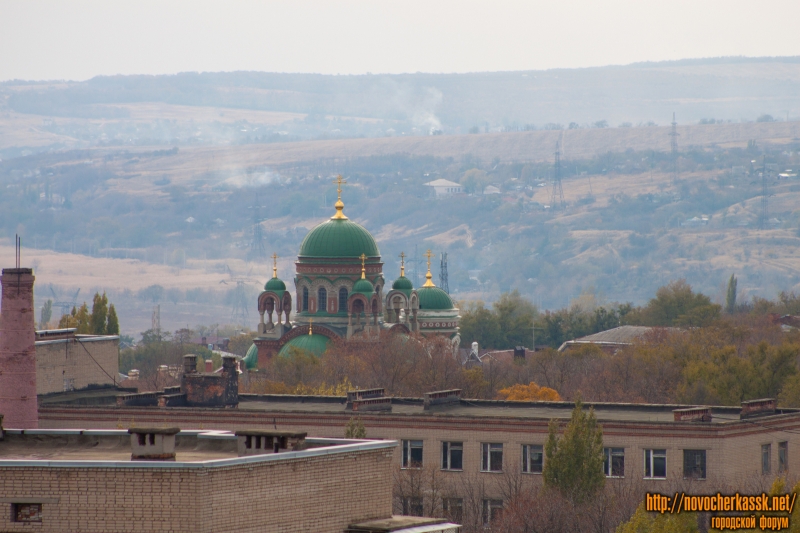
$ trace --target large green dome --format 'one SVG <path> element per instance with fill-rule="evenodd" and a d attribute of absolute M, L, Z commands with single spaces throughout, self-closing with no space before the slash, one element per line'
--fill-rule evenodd
<path fill-rule="evenodd" d="M 329 342 L 329 338 L 325 336 L 317 334 L 313 334 L 309 335 L 305 334 L 297 337 L 291 340 L 284 345 L 279 352 L 278 356 L 290 356 L 290 348 L 293 347 L 301 351 L 307 352 L 319 357 L 327 350 Z"/>
<path fill-rule="evenodd" d="M 417 290 L 417 294 L 419 299 L 419 306 L 420 310 L 449 310 L 454 309 L 454 305 L 449 295 L 443 290 L 437 287 L 423 287 Z"/>
<path fill-rule="evenodd" d="M 328 258 L 347 257 L 358 258 L 363 254 L 369 257 L 376 257 L 380 255 L 379 249 L 372 235 L 364 228 L 358 224 L 348 219 L 330 219 L 311 230 L 305 237 L 300 247 L 299 257 L 321 257 Z"/>

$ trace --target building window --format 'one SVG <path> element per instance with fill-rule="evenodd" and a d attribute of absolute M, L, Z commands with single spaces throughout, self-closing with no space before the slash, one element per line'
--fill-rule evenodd
<path fill-rule="evenodd" d="M 684 478 L 705 479 L 706 477 L 706 450 L 684 450 Z"/>
<path fill-rule="evenodd" d="M 644 450 L 645 472 L 644 478 L 651 478 L 666 479 L 666 449 L 648 449 Z"/>
<path fill-rule="evenodd" d="M 503 443 L 482 443 L 482 452 L 481 471 L 488 472 L 502 472 L 503 447 Z"/>
<path fill-rule="evenodd" d="M 303 287 L 302 296 L 302 310 L 304 311 L 308 311 L 309 303 L 309 294 L 308 289 L 307 287 Z"/>
<path fill-rule="evenodd" d="M 423 440 L 403 440 L 402 443 L 403 450 L 402 459 L 402 468 L 419 468 L 422 466 L 423 452 Z"/>
<path fill-rule="evenodd" d="M 788 468 L 788 442 L 784 441 L 778 443 L 778 465 L 779 473 L 787 472 Z"/>
<path fill-rule="evenodd" d="M 450 520 L 457 523 L 461 523 L 463 519 L 463 499 L 459 498 L 444 498 L 442 501 L 443 511 L 446 517 Z"/>
<path fill-rule="evenodd" d="M 502 500 L 488 499 L 483 499 L 483 511 L 482 515 L 483 523 L 486 527 L 494 521 L 498 519 L 503 509 L 503 504 Z"/>
<path fill-rule="evenodd" d="M 318 307 L 317 312 L 327 312 L 327 292 L 325 288 L 321 287 L 318 291 Z"/>
<path fill-rule="evenodd" d="M 410 497 L 402 499 L 402 514 L 408 516 L 423 516 L 423 499 L 420 497 Z"/>
<path fill-rule="evenodd" d="M 342 287 L 339 291 L 338 298 L 338 312 L 343 313 L 347 313 L 347 308 L 348 292 L 347 288 Z"/>
<path fill-rule="evenodd" d="M 522 471 L 526 473 L 542 473 L 543 469 L 543 445 L 522 445 Z"/>
<path fill-rule="evenodd" d="M 463 442 L 442 442 L 442 470 L 463 470 Z"/>
<path fill-rule="evenodd" d="M 771 468 L 771 444 L 766 444 L 761 446 L 761 452 L 762 474 L 770 474 Z"/>
<path fill-rule="evenodd" d="M 604 474 L 608 477 L 624 477 L 624 448 L 604 448 Z"/>
<path fill-rule="evenodd" d="M 42 523 L 42 504 L 38 503 L 17 503 L 12 505 L 12 514 L 14 522 L 33 523 Z"/>

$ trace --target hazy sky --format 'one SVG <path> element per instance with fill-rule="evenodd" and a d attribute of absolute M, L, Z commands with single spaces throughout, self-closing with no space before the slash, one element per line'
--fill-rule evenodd
<path fill-rule="evenodd" d="M 401 1 L 363 0 L 202 1 L 138 0 L 70 1 L 0 0 L 0 79 L 85 79 L 98 75 L 247 70 L 341 74 L 376 73 L 498 71 L 593 66 L 697 57 L 800 55 L 800 41 L 795 24 L 800 18 L 800 0 L 531 0 L 523 1 L 405 0 Z"/>

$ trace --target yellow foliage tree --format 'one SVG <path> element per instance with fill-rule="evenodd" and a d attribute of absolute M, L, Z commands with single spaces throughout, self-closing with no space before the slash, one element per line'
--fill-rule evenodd
<path fill-rule="evenodd" d="M 528 385 L 518 384 L 499 390 L 497 399 L 512 401 L 560 401 L 561 398 L 557 391 L 551 388 L 538 386 L 535 382 L 530 382 Z"/>
<path fill-rule="evenodd" d="M 616 533 L 697 533 L 699 530 L 697 526 L 697 518 L 696 513 L 666 514 L 646 511 L 644 503 L 641 503 L 631 518 L 617 528 Z"/>

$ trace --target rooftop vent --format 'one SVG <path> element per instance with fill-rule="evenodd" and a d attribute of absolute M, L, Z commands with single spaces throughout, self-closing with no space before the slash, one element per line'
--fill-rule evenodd
<path fill-rule="evenodd" d="M 673 410 L 674 417 L 674 421 L 705 422 L 711 422 L 712 418 L 711 407 L 694 407 L 692 408 L 679 409 Z"/>
<path fill-rule="evenodd" d="M 295 451 L 305 449 L 305 438 L 307 433 L 284 432 L 252 429 L 250 430 L 241 430 L 234 432 L 238 440 L 238 456 L 260 455 L 290 451 Z"/>
<path fill-rule="evenodd" d="M 132 461 L 174 461 L 176 457 L 175 448 L 175 436 L 181 429 L 173 427 L 174 428 L 130 428 L 127 433 L 131 434 Z"/>
<path fill-rule="evenodd" d="M 765 398 L 741 402 L 741 407 L 740 418 L 742 419 L 760 416 L 766 416 L 776 414 L 776 399 L 772 398 Z"/>
<path fill-rule="evenodd" d="M 357 400 L 353 400 L 353 402 L 346 407 L 354 412 L 375 411 L 392 411 L 392 402 L 390 397 L 382 397 L 380 398 L 376 398 Z"/>
<path fill-rule="evenodd" d="M 451 389 L 453 390 L 436 391 L 424 394 L 424 410 L 429 410 L 432 406 L 446 404 L 458 404 L 460 401 L 461 389 Z"/>

